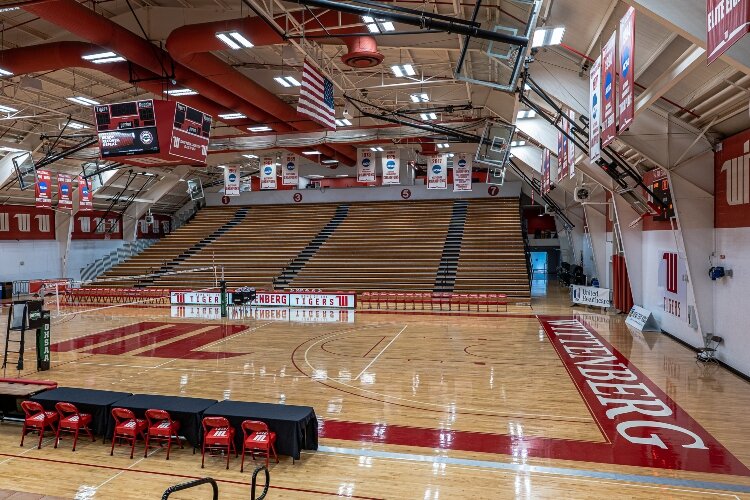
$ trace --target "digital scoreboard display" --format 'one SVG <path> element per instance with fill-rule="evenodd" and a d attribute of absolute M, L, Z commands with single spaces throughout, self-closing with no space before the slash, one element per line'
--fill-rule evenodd
<path fill-rule="evenodd" d="M 172 135 L 169 152 L 172 155 L 204 163 L 207 157 L 212 120 L 211 116 L 181 103 L 176 102 Z"/>
<path fill-rule="evenodd" d="M 668 221 L 675 216 L 670 187 L 669 184 L 668 179 L 665 177 L 651 183 L 651 189 L 657 199 L 661 200 L 666 208 L 662 209 L 658 215 L 654 215 L 653 220 L 656 221 Z"/>
<path fill-rule="evenodd" d="M 153 100 L 145 100 L 107 105 L 96 105 L 95 114 L 101 158 L 149 154 L 158 154 L 160 150 Z"/>

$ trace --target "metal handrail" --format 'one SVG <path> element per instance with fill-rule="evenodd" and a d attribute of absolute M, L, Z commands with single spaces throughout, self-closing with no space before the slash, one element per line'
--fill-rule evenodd
<path fill-rule="evenodd" d="M 257 466 L 252 475 L 251 486 L 251 500 L 263 500 L 267 494 L 270 484 L 270 476 L 269 471 L 266 466 Z M 257 475 L 262 469 L 265 473 L 265 485 L 263 490 L 260 496 L 256 498 L 255 489 L 256 491 Z"/>
<path fill-rule="evenodd" d="M 219 494 L 218 486 L 215 480 L 210 477 L 207 477 L 171 486 L 164 493 L 161 500 L 167 500 L 170 495 L 175 492 L 180 491 L 202 485 L 207 483 L 211 485 L 213 490 L 213 500 L 218 500 Z M 253 485 L 255 481 L 255 476 L 253 476 Z"/>

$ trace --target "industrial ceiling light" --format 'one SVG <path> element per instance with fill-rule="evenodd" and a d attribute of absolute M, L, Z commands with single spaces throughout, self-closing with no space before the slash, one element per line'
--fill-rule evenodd
<path fill-rule="evenodd" d="M 232 49 L 237 50 L 241 48 L 252 48 L 254 45 L 241 34 L 239 32 L 234 31 L 230 32 L 216 33 L 216 37 Z"/>
<path fill-rule="evenodd" d="M 294 86 L 298 87 L 302 85 L 298 80 L 291 76 L 282 76 L 280 77 L 275 77 L 274 80 L 281 85 L 286 88 Z"/>
<path fill-rule="evenodd" d="M 95 64 L 103 64 L 117 62 L 122 62 L 126 59 L 111 51 L 106 52 L 98 53 L 86 55 L 82 55 L 82 59 L 89 61 Z"/>
<path fill-rule="evenodd" d="M 320 155 L 321 153 L 320 151 L 314 150 L 310 150 L 306 151 L 303 151 L 302 154 L 307 155 Z"/>
<path fill-rule="evenodd" d="M 349 126 L 353 124 L 348 119 L 344 118 L 342 119 L 336 119 L 335 122 L 337 126 L 342 127 Z"/>
<path fill-rule="evenodd" d="M 7 7 L 5 8 L 0 8 L 0 13 L 1 13 L 18 10 L 21 8 L 19 7 Z"/>
<path fill-rule="evenodd" d="M 532 48 L 536 48 L 546 46 L 558 45 L 561 44 L 565 31 L 565 27 L 555 27 L 553 28 L 539 28 L 535 30 L 532 41 Z"/>
<path fill-rule="evenodd" d="M 522 140 L 518 140 L 516 141 L 512 141 L 511 143 L 511 147 L 517 147 L 524 146 L 526 145 L 526 141 Z"/>
<path fill-rule="evenodd" d="M 89 98 L 82 96 L 78 96 L 74 97 L 69 97 L 66 99 L 77 104 L 85 106 L 93 106 L 101 104 L 99 102 Z"/>
<path fill-rule="evenodd" d="M 172 89 L 165 91 L 165 93 L 171 96 L 187 96 L 196 95 L 199 93 L 198 92 L 188 88 L 184 88 L 180 89 Z"/>
<path fill-rule="evenodd" d="M 0 105 L 0 112 L 7 113 L 13 113 L 18 112 L 18 110 L 14 108 L 8 106 Z"/>
<path fill-rule="evenodd" d="M 322 160 L 321 163 L 326 164 L 340 163 L 339 162 L 338 160 L 330 159 L 325 159 L 327 160 Z"/>
<path fill-rule="evenodd" d="M 242 156 L 249 159 L 258 159 L 259 157 L 257 155 L 251 154 L 243 154 Z"/>
<path fill-rule="evenodd" d="M 0 76 L 13 76 L 13 73 L 10 71 L 0 68 Z"/>
<path fill-rule="evenodd" d="M 375 33 L 390 32 L 395 31 L 395 27 L 393 23 L 384 19 L 376 19 L 372 17 L 368 16 L 362 16 L 362 20 L 366 25 L 370 33 Z"/>
<path fill-rule="evenodd" d="M 324 178 L 325 176 L 317 174 L 310 174 L 306 177 L 313 178 Z"/>
<path fill-rule="evenodd" d="M 536 116 L 536 112 L 533 110 L 520 110 L 517 115 L 517 119 L 524 119 L 533 118 Z"/>
<path fill-rule="evenodd" d="M 411 94 L 410 97 L 412 101 L 412 102 L 416 103 L 421 102 L 428 102 L 430 101 L 429 96 L 425 93 L 418 93 L 416 94 Z"/>
<path fill-rule="evenodd" d="M 384 151 L 384 148 L 377 146 L 379 147 L 370 147 L 371 151 L 376 152 L 380 152 Z"/>
<path fill-rule="evenodd" d="M 81 129 L 85 129 L 89 128 L 89 126 L 82 123 L 77 122 L 73 121 L 71 121 L 67 123 L 67 127 L 74 129 L 80 130 Z"/>
<path fill-rule="evenodd" d="M 437 115 L 433 112 L 428 112 L 430 113 L 420 113 L 420 116 L 422 120 L 426 121 L 435 120 L 437 119 Z"/>
<path fill-rule="evenodd" d="M 450 146 L 449 143 L 440 143 L 436 145 L 438 146 L 437 147 L 442 149 L 447 148 Z"/>
<path fill-rule="evenodd" d="M 220 114 L 218 115 L 220 119 L 225 120 L 243 119 L 247 117 L 244 114 L 240 113 L 228 113 L 226 114 Z"/>
<path fill-rule="evenodd" d="M 391 70 L 396 77 L 412 76 L 416 75 L 416 71 L 414 69 L 412 65 L 407 63 L 408 64 L 396 65 L 391 66 Z"/>
<path fill-rule="evenodd" d="M 273 130 L 269 127 L 264 125 L 259 125 L 261 126 L 256 126 L 248 127 L 248 130 L 252 132 L 264 132 Z"/>

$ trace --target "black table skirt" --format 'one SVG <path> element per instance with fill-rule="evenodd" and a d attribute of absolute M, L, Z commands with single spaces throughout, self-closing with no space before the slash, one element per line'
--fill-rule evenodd
<path fill-rule="evenodd" d="M 145 418 L 145 411 L 149 409 L 157 409 L 164 410 L 170 413 L 172 419 L 180 422 L 180 433 L 194 447 L 198 447 L 200 443 L 201 424 L 204 411 L 218 402 L 216 400 L 208 399 L 173 396 L 137 394 L 120 400 L 113 407 L 125 408 L 133 411 L 138 418 Z M 107 427 L 107 436 L 111 436 L 114 429 L 114 419 L 109 417 Z"/>
<path fill-rule="evenodd" d="M 226 400 L 213 405 L 204 412 L 204 416 L 221 416 L 226 417 L 235 429 L 237 450 L 241 453 L 243 436 L 241 427 L 241 423 L 245 420 L 257 420 L 265 422 L 271 431 L 276 433 L 276 449 L 278 454 L 291 456 L 295 459 L 300 459 L 300 449 L 318 450 L 318 428 L 316 416 L 313 407 L 263 403 L 243 402 Z"/>
<path fill-rule="evenodd" d="M 39 402 L 47 411 L 54 411 L 56 402 L 66 402 L 74 404 L 80 412 L 92 414 L 92 430 L 94 434 L 106 436 L 107 424 L 110 418 L 111 410 L 115 403 L 128 397 L 132 393 L 76 388 L 62 387 L 40 393 L 30 398 L 34 401 Z"/>

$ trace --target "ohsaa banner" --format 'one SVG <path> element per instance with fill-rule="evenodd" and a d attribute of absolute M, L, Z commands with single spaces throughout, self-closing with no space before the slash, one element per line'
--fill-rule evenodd
<path fill-rule="evenodd" d="M 750 0 L 707 0 L 707 59 L 709 64 L 718 58 L 736 42 L 750 31 Z"/>
<path fill-rule="evenodd" d="M 567 173 L 570 178 L 573 178 L 575 174 L 575 144 L 573 140 L 569 139 L 567 141 Z M 575 111 L 571 109 L 568 112 L 569 121 L 566 121 L 566 128 L 569 134 L 573 136 L 572 130 L 573 130 L 572 124 L 576 123 L 575 122 Z"/>
<path fill-rule="evenodd" d="M 446 155 L 440 154 L 429 157 L 427 177 L 427 189 L 447 189 L 447 159 Z"/>
<path fill-rule="evenodd" d="M 400 150 L 393 150 L 386 150 L 383 154 L 381 161 L 382 167 L 382 185 L 400 184 Z"/>
<path fill-rule="evenodd" d="M 299 182 L 299 168 L 297 156 L 292 154 L 286 154 L 285 157 L 285 161 L 283 165 L 282 182 L 283 185 L 290 185 L 297 186 Z"/>
<path fill-rule="evenodd" d="M 375 165 L 375 159 L 372 151 L 368 149 L 363 149 L 359 148 L 357 154 L 357 182 L 374 182 L 376 178 Z"/>
<path fill-rule="evenodd" d="M 633 92 L 634 82 L 634 70 L 632 67 L 634 61 L 635 9 L 631 6 L 625 15 L 620 21 L 619 26 L 619 84 L 618 133 L 622 134 L 630 125 L 634 118 L 634 96 Z"/>
<path fill-rule="evenodd" d="M 49 171 L 43 170 L 37 170 L 37 181 L 35 187 L 35 197 L 36 207 L 41 208 L 51 208 L 51 175 Z"/>
<path fill-rule="evenodd" d="M 607 146 L 614 140 L 616 131 L 615 113 L 616 107 L 615 98 L 616 92 L 615 69 L 616 32 L 613 32 L 610 38 L 602 49 L 602 93 L 603 97 L 602 104 L 602 121 L 601 144 L 602 148 Z"/>
<path fill-rule="evenodd" d="M 240 196 L 240 172 L 238 166 L 226 166 L 224 171 L 225 189 L 224 196 Z"/>
<path fill-rule="evenodd" d="M 601 125 L 601 56 L 594 61 L 590 71 L 590 110 L 589 114 L 590 118 L 589 131 L 589 148 L 591 161 L 595 163 L 601 156 L 601 132 L 600 134 Z"/>
<path fill-rule="evenodd" d="M 57 174 L 58 198 L 58 209 L 65 210 L 72 210 L 73 205 L 72 196 L 72 176 L 65 174 Z"/>
<path fill-rule="evenodd" d="M 261 190 L 273 190 L 277 189 L 276 166 L 274 157 L 263 157 L 261 162 L 260 179 L 260 186 Z"/>
<path fill-rule="evenodd" d="M 93 210 L 93 195 L 91 190 L 91 186 L 88 180 L 80 176 L 78 178 L 79 202 L 79 211 L 89 211 Z"/>
<path fill-rule="evenodd" d="M 471 160 L 466 153 L 460 153 L 454 158 L 453 177 L 453 191 L 457 192 L 472 191 L 472 169 Z"/>
<path fill-rule="evenodd" d="M 548 194 L 551 189 L 551 151 L 545 147 L 542 152 L 542 194 Z"/>

